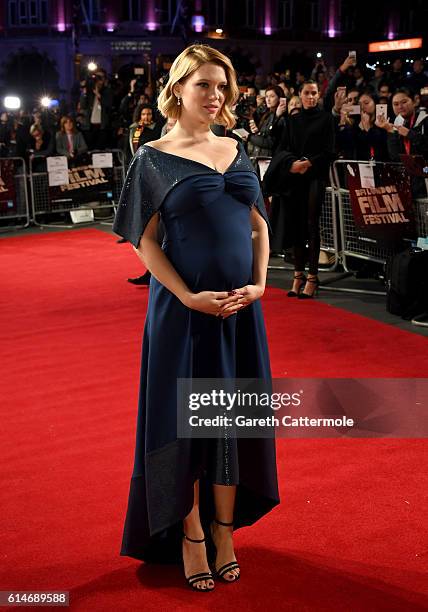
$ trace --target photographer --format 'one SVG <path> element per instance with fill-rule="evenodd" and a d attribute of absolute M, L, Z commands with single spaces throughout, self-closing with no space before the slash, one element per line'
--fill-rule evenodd
<path fill-rule="evenodd" d="M 259 93 L 256 87 L 250 85 L 247 88 L 246 92 L 240 94 L 240 96 L 235 108 L 235 113 L 237 117 L 237 123 L 236 127 L 245 129 L 250 132 L 249 121 L 255 117 L 255 114 L 258 108 L 262 108 L 264 113 L 266 110 L 264 103 L 264 97 L 259 95 Z"/>
<path fill-rule="evenodd" d="M 359 111 L 357 115 L 355 104 L 343 104 L 341 100 L 343 93 L 340 88 L 335 96 L 334 116 L 337 116 L 337 109 L 340 108 L 340 117 L 336 128 L 337 142 L 337 151 L 340 157 L 347 159 L 389 161 L 386 135 L 376 124 L 376 101 L 371 91 L 364 92 L 359 99 Z M 349 93 L 356 94 L 354 88 Z"/>
<path fill-rule="evenodd" d="M 336 90 L 334 97 L 334 105 L 331 113 L 336 120 L 336 151 L 339 157 L 343 159 L 354 159 L 355 155 L 355 136 L 354 132 L 355 124 L 359 122 L 361 117 L 361 111 L 358 103 L 359 97 L 359 92 L 357 88 L 352 88 L 346 92 L 346 88 L 342 86 Z"/>
<path fill-rule="evenodd" d="M 90 150 L 107 148 L 110 144 L 109 130 L 110 126 L 113 101 L 112 91 L 108 84 L 106 76 L 103 71 L 99 71 L 87 80 L 80 99 L 80 110 L 84 117 L 84 124 L 82 127 L 85 131 L 87 135 L 87 145 Z"/>
<path fill-rule="evenodd" d="M 349 55 L 340 66 L 330 81 L 324 95 L 323 106 L 324 110 L 329 111 L 333 108 L 334 102 L 334 97 L 335 93 L 340 86 L 347 88 L 353 87 L 355 84 L 355 80 L 353 74 L 356 63 L 356 57 Z"/>
<path fill-rule="evenodd" d="M 129 125 L 133 120 L 134 114 L 138 104 L 145 103 L 150 103 L 150 100 L 144 94 L 144 87 L 141 79 L 135 78 L 130 81 L 130 90 L 124 98 L 120 101 L 119 110 L 120 117 L 124 124 Z M 142 98 L 144 96 L 144 101 Z"/>

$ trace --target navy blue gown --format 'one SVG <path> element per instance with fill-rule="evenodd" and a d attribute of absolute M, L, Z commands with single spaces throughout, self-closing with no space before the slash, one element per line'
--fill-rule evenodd
<path fill-rule="evenodd" d="M 260 301 L 256 301 L 228 319 L 223 319 L 187 308 L 152 275 L 143 341 L 134 469 L 132 474 L 121 554 L 151 562 L 178 562 L 181 557 L 182 520 L 193 507 L 193 483 L 200 478 L 200 512 L 202 524 L 206 528 L 215 515 L 211 483 L 237 486 L 234 521 L 235 529 L 252 524 L 279 503 L 274 439 L 185 439 L 177 437 L 177 378 L 260 378 L 271 380 L 269 356 Z M 258 178 L 242 146 L 238 144 L 237 156 L 223 175 L 201 163 L 145 146 L 140 147 L 131 163 L 122 192 L 113 229 L 137 247 L 145 227 L 153 214 L 159 211 L 165 230 L 162 248 L 176 270 L 193 292 L 206 290 L 225 291 L 251 284 L 253 259 L 250 214 L 253 203 L 268 224 Z"/>

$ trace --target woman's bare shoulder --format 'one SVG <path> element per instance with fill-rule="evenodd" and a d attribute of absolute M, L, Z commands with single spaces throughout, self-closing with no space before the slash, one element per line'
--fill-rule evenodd
<path fill-rule="evenodd" d="M 232 148 L 236 148 L 239 141 L 237 139 L 230 137 L 222 136 L 217 137 L 223 141 L 227 141 Z"/>
<path fill-rule="evenodd" d="M 166 136 L 164 136 L 159 139 L 155 140 L 154 140 L 144 144 L 143 146 L 148 147 L 154 148 L 162 151 L 165 147 L 165 143 L 168 147 L 168 143 L 173 142 L 172 139 L 166 138 Z"/>

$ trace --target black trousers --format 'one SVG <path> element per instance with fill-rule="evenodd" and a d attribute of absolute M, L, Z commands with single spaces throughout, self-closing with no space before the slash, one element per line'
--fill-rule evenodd
<path fill-rule="evenodd" d="M 295 270 L 300 271 L 304 271 L 307 261 L 309 265 L 309 274 L 313 275 L 317 275 L 320 250 L 320 228 L 319 224 L 322 205 L 325 197 L 326 181 L 318 179 L 311 179 L 300 184 L 299 189 L 295 191 L 293 201 L 293 230 L 294 238 L 293 243 L 295 262 Z"/>

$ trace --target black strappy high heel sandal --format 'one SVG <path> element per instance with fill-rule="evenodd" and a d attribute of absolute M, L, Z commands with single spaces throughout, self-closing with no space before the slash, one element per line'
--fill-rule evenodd
<path fill-rule="evenodd" d="M 299 293 L 298 298 L 301 299 L 311 299 L 316 295 L 318 294 L 318 289 L 320 282 L 318 278 L 319 277 L 316 277 L 312 279 L 311 278 L 307 278 L 307 282 L 312 283 L 316 285 L 314 292 L 312 295 L 303 292 L 303 291 Z"/>
<path fill-rule="evenodd" d="M 292 290 L 288 291 L 287 296 L 290 297 L 296 297 L 300 294 L 307 279 L 304 273 L 297 274 L 299 275 L 294 274 L 294 279 L 297 280 L 301 280 L 301 282 L 298 291 L 296 292 Z"/>
<path fill-rule="evenodd" d="M 240 573 L 234 576 L 233 580 L 224 579 L 224 575 L 232 570 L 241 568 L 236 560 L 225 564 L 218 568 L 218 570 L 214 563 L 215 572 L 216 576 L 220 578 L 227 583 L 231 583 L 237 581 L 240 577 Z M 222 522 L 215 518 L 214 518 L 213 522 L 217 523 L 219 525 L 228 527 L 233 526 L 233 522 L 229 523 Z M 211 534 L 211 539 L 213 543 L 215 549 L 214 539 L 212 533 L 212 527 L 213 523 L 212 522 L 210 530 Z"/>
<path fill-rule="evenodd" d="M 188 577 L 185 576 L 185 578 L 192 589 L 199 592 L 208 592 L 214 590 L 214 584 L 212 587 L 200 588 L 195 585 L 199 582 L 206 580 L 214 579 L 212 572 L 202 572 L 200 573 L 194 574 Z M 201 539 L 190 539 L 183 531 L 183 537 L 187 540 L 193 543 L 201 543 L 205 542 L 205 538 Z"/>

